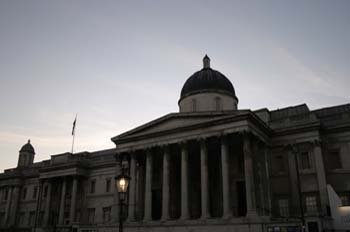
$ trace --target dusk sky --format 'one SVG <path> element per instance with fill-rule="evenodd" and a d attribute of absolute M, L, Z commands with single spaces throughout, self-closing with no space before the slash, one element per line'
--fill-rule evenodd
<path fill-rule="evenodd" d="M 0 171 L 17 166 L 18 150 L 30 139 L 36 151 L 35 161 L 47 159 L 52 155 L 70 151 L 72 140 L 71 131 L 74 118 L 78 113 L 75 151 L 92 151 L 114 147 L 110 138 L 142 124 L 171 112 L 179 112 L 177 103 L 182 86 L 188 77 L 202 67 L 202 58 L 206 53 L 211 59 L 211 66 L 228 77 L 234 85 L 239 101 L 238 108 L 255 110 L 266 107 L 271 110 L 305 103 L 312 109 L 350 103 L 350 0 L 318 1 L 260 1 L 217 1 L 165 1 L 103 1 L 76 0 L 72 1 L 0 0 Z"/>

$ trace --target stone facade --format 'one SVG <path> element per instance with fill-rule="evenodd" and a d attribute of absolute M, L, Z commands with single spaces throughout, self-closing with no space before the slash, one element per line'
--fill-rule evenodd
<path fill-rule="evenodd" d="M 44 231 L 118 231 L 119 213 L 118 195 L 114 186 L 114 177 L 121 172 L 115 157 L 122 154 L 129 158 L 127 164 L 131 180 L 127 200 L 128 206 L 125 210 L 125 231 L 172 231 L 176 232 L 201 231 L 271 231 L 276 227 L 295 228 L 301 225 L 303 214 L 307 230 L 311 232 L 333 228 L 326 185 L 331 185 L 346 205 L 350 203 L 350 104 L 310 111 L 305 104 L 272 111 L 265 109 L 254 111 L 236 109 L 237 101 L 228 108 L 213 108 L 207 111 L 186 110 L 169 114 L 125 133 L 112 138 L 117 148 L 93 152 L 68 153 L 52 155 L 51 159 L 33 163 L 34 151 L 29 143 L 22 147 L 18 167 L 6 170 L 0 176 L 0 230 L 14 231 L 14 229 Z M 208 90 L 206 97 L 214 96 L 212 91 Z M 188 92 L 186 97 L 197 96 L 198 92 L 192 95 Z"/>

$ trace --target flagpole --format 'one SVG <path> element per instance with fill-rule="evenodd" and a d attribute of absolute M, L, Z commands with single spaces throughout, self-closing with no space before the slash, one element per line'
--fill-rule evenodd
<path fill-rule="evenodd" d="M 73 154 L 74 145 L 75 137 L 75 132 L 73 135 L 72 144 L 71 153 Z"/>
<path fill-rule="evenodd" d="M 75 135 L 75 130 L 77 117 L 77 113 L 75 119 L 73 123 L 72 136 L 73 136 L 72 141 L 71 153 L 73 154 L 74 150 Z"/>

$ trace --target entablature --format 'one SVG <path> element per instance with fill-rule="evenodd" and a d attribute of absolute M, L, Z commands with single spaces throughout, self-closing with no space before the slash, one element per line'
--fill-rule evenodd
<path fill-rule="evenodd" d="M 42 169 L 40 171 L 40 179 L 45 179 L 57 177 L 72 176 L 88 176 L 89 172 L 89 170 L 85 168 L 74 166 L 76 165 L 68 165 L 64 166 L 58 166 Z"/>

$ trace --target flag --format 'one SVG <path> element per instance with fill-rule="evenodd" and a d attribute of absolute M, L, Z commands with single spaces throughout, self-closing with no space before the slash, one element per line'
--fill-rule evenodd
<path fill-rule="evenodd" d="M 75 133 L 75 128 L 76 124 L 77 114 L 73 123 L 72 133 L 72 137 Z"/>

